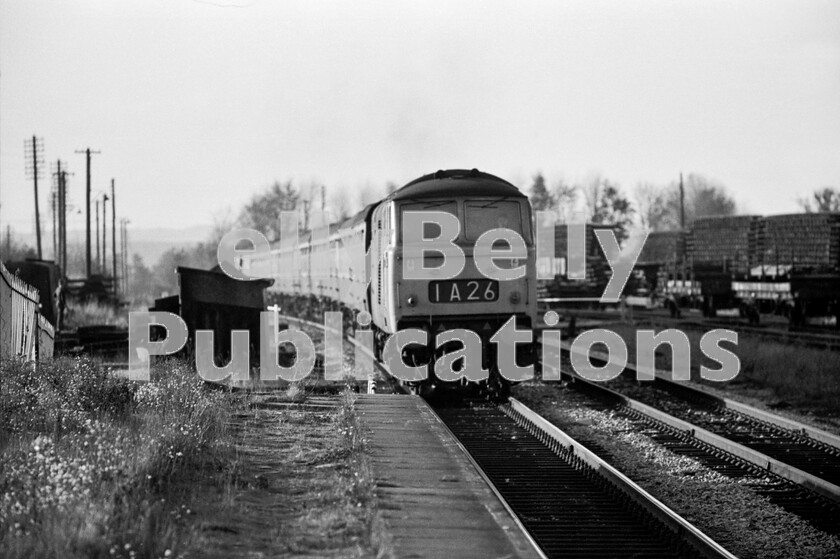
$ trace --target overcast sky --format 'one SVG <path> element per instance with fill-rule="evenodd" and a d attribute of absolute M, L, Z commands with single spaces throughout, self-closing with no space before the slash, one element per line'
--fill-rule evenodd
<path fill-rule="evenodd" d="M 620 183 L 628 193 L 639 180 L 667 184 L 681 172 L 698 172 L 725 183 L 745 210 L 766 214 L 796 211 L 795 199 L 821 186 L 840 186 L 840 1 L 607 2 L 324 2 L 277 0 L 172 0 L 148 1 L 0 0 L 0 225 L 31 233 L 34 214 L 32 188 L 24 173 L 24 139 L 34 134 L 44 139 L 46 161 L 66 160 L 71 168 L 70 198 L 77 205 L 84 201 L 84 157 L 73 152 L 87 147 L 103 152 L 93 158 L 93 190 L 105 190 L 116 177 L 118 212 L 136 227 L 166 227 L 209 223 L 228 207 L 234 210 L 275 179 L 325 183 L 330 190 L 347 189 L 350 197 L 367 184 L 379 188 L 388 180 L 401 184 L 442 167 L 478 167 L 527 188 L 534 173 L 542 170 L 551 185 L 562 177 L 571 182 L 596 171 Z M 42 210 L 47 207 L 47 188 L 41 188 Z"/>

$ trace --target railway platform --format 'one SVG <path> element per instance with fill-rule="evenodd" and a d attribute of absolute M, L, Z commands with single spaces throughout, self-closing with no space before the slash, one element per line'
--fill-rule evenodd
<path fill-rule="evenodd" d="M 486 483 L 450 433 L 421 398 L 407 395 L 373 394 L 359 396 L 356 407 L 367 430 L 368 445 L 381 513 L 391 535 L 395 557 L 445 557 L 478 558 L 509 557 L 534 558 L 542 556 L 490 487 Z"/>

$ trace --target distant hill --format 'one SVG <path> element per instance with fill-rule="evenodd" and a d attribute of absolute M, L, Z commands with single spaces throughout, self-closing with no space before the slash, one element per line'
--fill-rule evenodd
<path fill-rule="evenodd" d="M 202 225 L 182 228 L 128 228 L 129 254 L 140 254 L 146 266 L 152 266 L 165 251 L 171 248 L 188 248 L 209 238 L 214 228 L 210 225 Z M 68 245 L 74 245 L 83 246 L 85 241 L 84 231 L 72 230 L 68 232 Z M 50 230 L 42 235 L 42 243 L 45 253 L 45 258 L 52 258 L 52 234 Z M 36 243 L 35 234 L 16 233 L 14 238 L 34 247 Z M 107 253 L 111 252 L 111 232 L 107 231 Z M 96 244 L 92 240 L 92 254 L 96 255 Z M 118 252 L 120 240 L 118 235 L 117 242 Z"/>

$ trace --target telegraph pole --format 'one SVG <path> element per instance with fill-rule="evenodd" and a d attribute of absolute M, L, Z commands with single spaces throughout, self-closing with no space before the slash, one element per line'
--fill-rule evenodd
<path fill-rule="evenodd" d="M 680 181 L 679 185 L 680 195 L 680 221 L 681 229 L 685 230 L 685 210 L 684 193 L 683 176 L 680 172 Z"/>
<path fill-rule="evenodd" d="M 61 235 L 60 230 L 60 224 L 61 222 L 59 214 L 60 188 L 60 159 L 57 165 L 51 168 L 51 175 L 54 179 L 52 193 L 53 231 L 53 251 L 55 264 L 60 267 L 60 239 Z"/>
<path fill-rule="evenodd" d="M 66 277 L 68 273 L 67 248 L 67 225 L 66 221 L 67 213 L 66 195 L 67 191 L 67 170 L 60 170 L 59 197 L 59 205 L 60 211 L 59 215 L 60 223 L 60 240 L 61 262 L 62 274 Z M 60 160 L 59 165 L 60 168 Z"/>
<path fill-rule="evenodd" d="M 25 148 L 27 151 L 31 150 L 31 158 L 28 162 L 26 170 L 33 177 L 34 187 L 35 206 L 36 228 L 37 250 L 38 259 L 42 259 L 42 250 L 40 220 L 38 188 L 38 181 L 39 169 L 44 163 L 42 157 L 44 147 L 42 138 L 38 139 L 34 134 L 30 140 L 25 141 Z"/>
<path fill-rule="evenodd" d="M 54 258 L 56 263 L 62 271 L 62 275 L 66 273 L 66 221 L 65 192 L 66 170 L 62 170 L 62 162 L 59 158 L 56 163 L 53 173 L 56 180 L 56 190 L 54 202 L 55 206 L 55 213 L 57 224 L 57 244 Z"/>
<path fill-rule="evenodd" d="M 121 260 L 121 270 L 120 275 L 122 279 L 123 291 L 125 292 L 127 288 L 128 282 L 126 272 L 125 240 L 125 227 L 124 218 L 120 220 L 120 240 L 121 246 L 120 250 Z"/>
<path fill-rule="evenodd" d="M 102 205 L 102 245 L 101 272 L 103 276 L 107 276 L 107 232 L 107 202 L 109 198 L 106 192 L 103 196 Z"/>
<path fill-rule="evenodd" d="M 96 199 L 95 204 L 95 218 L 96 230 L 95 234 L 96 246 L 96 264 L 95 266 L 97 273 L 99 272 L 101 260 L 100 255 L 99 220 L 99 211 L 100 201 Z"/>
<path fill-rule="evenodd" d="M 90 278 L 91 272 L 91 224 L 90 205 L 91 183 L 91 154 L 101 154 L 101 151 L 93 151 L 89 148 L 82 150 L 75 150 L 79 154 L 84 153 L 86 156 L 86 200 L 85 204 L 86 222 L 86 277 Z"/>
<path fill-rule="evenodd" d="M 112 177 L 111 184 L 112 217 L 112 258 L 113 280 L 114 298 L 118 299 L 118 286 L 117 271 L 116 248 L 116 223 L 115 200 L 115 193 L 114 180 Z"/>
<path fill-rule="evenodd" d="M 121 225 L 122 256 L 123 270 L 123 287 L 124 293 L 127 297 L 127 292 L 129 284 L 128 277 L 128 271 L 129 267 L 127 257 L 128 259 L 128 250 L 127 227 L 129 220 L 125 218 L 121 218 Z"/>
<path fill-rule="evenodd" d="M 54 185 L 50 192 L 52 223 L 53 251 L 53 260 L 57 262 L 57 192 L 57 187 Z"/>

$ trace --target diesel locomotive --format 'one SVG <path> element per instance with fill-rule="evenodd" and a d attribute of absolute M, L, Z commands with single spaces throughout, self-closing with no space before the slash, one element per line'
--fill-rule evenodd
<path fill-rule="evenodd" d="M 267 292 L 331 301 L 368 322 L 374 334 L 374 352 L 380 359 L 388 339 L 399 331 L 414 329 L 426 332 L 428 344 L 407 344 L 402 350 L 402 360 L 410 366 L 430 365 L 428 379 L 408 384 L 415 391 L 464 385 L 497 393 L 507 392 L 510 382 L 499 373 L 497 346 L 490 338 L 512 318 L 517 330 L 529 330 L 536 324 L 537 302 L 535 251 L 531 209 L 528 198 L 513 185 L 498 177 L 474 169 L 438 171 L 418 178 L 341 223 L 300 234 L 297 243 L 277 242 L 271 249 L 243 259 L 240 266 L 251 275 L 275 279 Z M 436 348 L 434 339 L 438 333 L 462 328 L 478 335 L 482 343 L 482 368 L 489 372 L 481 381 L 442 382 L 434 373 L 434 362 L 444 353 L 460 348 L 458 339 Z M 411 273 L 415 266 L 427 270 L 442 269 L 446 259 L 445 251 L 419 250 L 411 243 L 441 236 L 443 226 L 432 220 L 416 223 L 422 231 L 407 229 L 412 212 L 443 217 L 449 226 L 457 222 L 455 233 L 446 239 L 463 253 L 463 267 L 436 280 L 433 273 L 422 279 Z M 476 244 L 483 233 L 505 229 L 520 243 L 516 252 L 506 240 L 494 240 L 491 246 Z M 517 277 L 500 281 L 484 274 L 489 250 L 496 269 L 520 271 Z M 515 344 L 517 366 L 526 366 L 535 362 L 534 344 Z M 508 249 L 509 257 L 498 256 Z"/>

